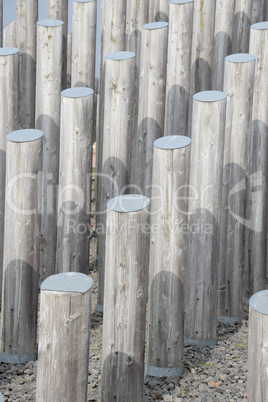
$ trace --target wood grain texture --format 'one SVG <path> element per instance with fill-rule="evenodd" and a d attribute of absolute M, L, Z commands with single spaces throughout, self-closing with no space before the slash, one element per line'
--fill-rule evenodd
<path fill-rule="evenodd" d="M 254 24 L 259 22 L 266 21 L 266 10 L 268 10 L 267 4 L 266 0 L 253 0 L 252 5 L 251 24 Z"/>
<path fill-rule="evenodd" d="M 149 22 L 160 21 L 164 21 L 168 22 L 169 20 L 169 10 L 170 6 L 169 1 L 163 0 L 149 0 Z"/>
<path fill-rule="evenodd" d="M 16 21 L 14 20 L 5 27 L 3 31 L 3 46 L 6 47 L 12 47 L 16 46 Z"/>
<path fill-rule="evenodd" d="M 234 23 L 233 38 L 233 46 L 232 53 L 238 53 L 243 52 L 245 53 L 249 51 L 250 25 L 251 27 L 252 10 L 253 0 L 236 0 L 235 9 Z"/>
<path fill-rule="evenodd" d="M 4 46 L 3 45 L 3 0 L 0 0 L 0 47 Z"/>

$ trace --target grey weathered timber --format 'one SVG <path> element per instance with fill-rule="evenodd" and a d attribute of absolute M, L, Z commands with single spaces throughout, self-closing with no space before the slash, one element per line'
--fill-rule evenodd
<path fill-rule="evenodd" d="M 185 228 L 187 224 L 187 195 L 190 149 L 190 137 L 175 135 L 160 138 L 154 142 L 151 210 L 150 223 L 151 227 L 150 238 L 149 287 L 148 324 L 146 350 L 146 364 L 145 368 L 146 374 L 159 377 L 166 376 L 181 376 L 183 372 L 183 351 L 184 295 L 184 276 L 186 260 L 186 252 L 187 246 Z"/>
<path fill-rule="evenodd" d="M 268 400 L 268 374 L 267 370 L 268 364 L 267 336 L 268 330 L 268 290 L 264 290 L 254 294 L 250 299 L 249 304 L 249 328 L 248 351 L 248 375 L 247 394 L 249 402 L 262 402 Z"/>
<path fill-rule="evenodd" d="M 62 41 L 62 89 L 66 89 L 67 81 L 67 47 L 68 25 L 68 0 L 48 0 L 48 18 L 51 19 L 61 20 L 63 22 L 62 33 L 63 36 Z"/>
<path fill-rule="evenodd" d="M 89 246 L 90 224 L 92 148 L 94 93 L 92 89 L 85 87 L 77 87 L 64 90 L 61 95 L 61 110 L 60 143 L 59 178 L 58 211 L 57 244 L 57 272 L 81 272 L 88 275 L 89 263 Z"/>
<path fill-rule="evenodd" d="M 19 72 L 19 48 L 5 47 L 7 48 L 0 48 L 0 107 L 1 111 L 0 128 L 0 299 L 2 294 L 2 283 L 3 261 L 4 237 L 5 202 L 6 165 L 6 135 L 10 132 L 14 131 L 18 129 L 18 88 L 19 80 L 18 82 Z"/>
<path fill-rule="evenodd" d="M 238 53 L 243 52 L 245 53 L 249 51 L 249 43 L 250 31 L 252 11 L 253 0 L 236 0 L 235 9 L 235 14 L 233 24 L 234 25 L 233 32 L 233 48 L 232 53 Z"/>
<path fill-rule="evenodd" d="M 104 294 L 105 250 L 106 228 L 106 217 L 107 201 L 125 192 L 129 183 L 130 159 L 130 149 L 132 134 L 132 121 L 134 80 L 135 54 L 132 52 L 122 52 L 114 52 L 106 56 L 106 73 L 105 75 L 103 137 L 103 153 L 101 174 L 99 183 L 101 191 L 100 195 L 98 227 L 98 243 L 99 265 L 98 304 L 98 310 L 102 310 Z"/>
<path fill-rule="evenodd" d="M 159 21 L 163 21 L 168 22 L 169 20 L 169 12 L 170 4 L 169 0 L 149 0 L 149 22 Z"/>
<path fill-rule="evenodd" d="M 0 0 L 0 47 L 4 46 L 3 45 L 3 0 Z"/>
<path fill-rule="evenodd" d="M 148 245 L 147 236 L 149 232 L 148 215 L 148 207 L 150 202 L 148 198 L 140 195 L 124 195 L 110 200 L 107 205 L 106 261 L 108 262 L 105 278 L 105 288 L 103 332 L 102 372 L 101 381 L 101 402 L 115 401 L 143 402 L 144 375 L 144 356 L 147 290 L 148 280 Z"/>
<path fill-rule="evenodd" d="M 171 0 L 170 4 L 168 46 L 167 62 L 166 83 L 165 114 L 165 126 L 164 133 L 166 136 L 173 135 L 188 135 L 188 129 L 189 100 L 190 82 L 191 47 L 192 37 L 193 9 L 193 0 Z"/>
<path fill-rule="evenodd" d="M 16 21 L 14 20 L 5 27 L 3 31 L 3 46 L 6 47 L 14 47 L 16 44 Z"/>
<path fill-rule="evenodd" d="M 56 253 L 57 202 L 57 188 L 59 177 L 59 148 L 60 126 L 60 116 L 62 64 L 62 28 L 63 22 L 58 20 L 44 20 L 38 22 L 37 33 L 37 72 L 36 95 L 36 128 L 42 130 L 44 134 L 43 169 L 42 185 L 41 228 L 40 276 L 41 281 L 47 277 L 55 273 Z"/>
<path fill-rule="evenodd" d="M 253 0 L 252 5 L 251 24 L 254 24 L 259 22 L 266 21 L 266 9 L 268 9 L 266 0 Z"/>
<path fill-rule="evenodd" d="M 235 0 L 216 0 L 215 21 L 214 35 L 213 48 L 212 71 L 212 89 L 222 91 L 223 89 L 224 68 L 225 58 L 228 55 L 232 53 L 232 44 L 233 34 L 234 24 L 233 26 L 235 7 Z"/>
<path fill-rule="evenodd" d="M 252 127 L 250 149 L 250 158 L 249 177 L 248 206 L 247 216 L 249 220 L 247 223 L 246 234 L 246 243 L 245 268 L 248 273 L 248 297 L 257 292 L 265 288 L 265 282 L 267 258 L 267 218 L 268 214 L 267 207 L 268 185 L 268 111 L 267 107 L 268 101 L 268 94 L 266 89 L 268 84 L 268 55 L 266 51 L 268 44 L 268 22 L 260 22 L 251 26 L 250 39 L 250 53 L 256 56 L 252 116 Z"/>
<path fill-rule="evenodd" d="M 224 71 L 224 91 L 227 95 L 226 120 L 222 185 L 220 241 L 220 253 L 218 287 L 218 314 L 220 319 L 233 321 L 242 319 L 243 315 L 244 281 L 244 267 L 245 241 L 245 231 L 247 190 L 247 179 L 249 171 L 249 150 L 251 131 L 251 123 L 255 62 L 255 56 L 243 53 L 238 53 L 226 57 Z"/>
<path fill-rule="evenodd" d="M 69 88 L 71 87 L 71 78 L 72 60 L 72 33 L 69 33 L 67 37 L 67 74 L 66 83 L 66 87 Z"/>
<path fill-rule="evenodd" d="M 7 135 L 6 174 L 5 224 L 3 278 L 0 361 L 8 363 L 24 363 L 36 359 L 37 353 L 36 337 L 37 329 L 39 253 L 40 249 L 40 207 L 43 134 L 40 130 L 27 129 L 12 132 Z"/>
<path fill-rule="evenodd" d="M 188 219 L 187 229 L 188 253 L 185 274 L 186 283 L 185 290 L 185 336 L 187 341 L 204 345 L 211 345 L 216 344 L 218 274 L 219 230 L 221 191 L 221 182 L 223 159 L 223 151 L 226 105 L 226 94 L 219 91 L 204 91 L 194 95 L 193 103 L 192 136 L 190 163 Z"/>
<path fill-rule="evenodd" d="M 73 3 L 73 13 L 72 20 L 73 18 L 72 45 L 72 60 L 71 85 L 72 87 L 76 86 L 81 87 L 85 86 L 94 89 L 95 87 L 95 64 L 96 42 L 96 24 L 97 0 L 75 0 Z"/>
<path fill-rule="evenodd" d="M 41 284 L 40 317 L 40 329 L 38 355 L 36 401 L 76 401 L 87 402 L 89 348 L 90 332 L 92 284 L 92 279 L 86 275 L 81 273 L 70 272 L 50 276 Z"/>
<path fill-rule="evenodd" d="M 151 192 L 153 144 L 154 140 L 164 135 L 165 101 L 166 67 L 167 56 L 168 22 L 156 22 L 143 25 L 142 29 L 141 48 L 140 83 L 139 92 L 138 121 L 138 131 L 136 134 L 137 147 L 136 145 L 136 153 L 133 157 L 131 177 L 131 184 L 136 186 L 135 192 L 149 196 Z"/>

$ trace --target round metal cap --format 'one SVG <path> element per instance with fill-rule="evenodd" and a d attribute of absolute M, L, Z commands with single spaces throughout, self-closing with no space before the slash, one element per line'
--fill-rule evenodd
<path fill-rule="evenodd" d="M 108 209 L 115 212 L 120 212 L 124 213 L 131 212 L 135 212 L 147 208 L 150 203 L 150 199 L 147 197 L 142 195 L 136 194 L 128 194 L 126 195 L 122 195 L 114 198 L 108 201 L 107 206 Z"/>
<path fill-rule="evenodd" d="M 249 306 L 257 312 L 266 315 L 268 315 L 268 289 L 264 290 L 263 290 L 256 293 L 250 298 L 249 302 Z"/>
<path fill-rule="evenodd" d="M 66 292 L 85 293 L 91 288 L 93 282 L 92 278 L 84 274 L 76 272 L 66 272 L 50 276 L 42 282 L 41 286 L 41 290 L 52 291 Z"/>
<path fill-rule="evenodd" d="M 13 55 L 20 52 L 20 50 L 18 48 L 14 47 L 1 47 L 0 50 L 0 56 L 8 56 Z"/>
<path fill-rule="evenodd" d="M 221 91 L 209 90 L 207 91 L 202 91 L 197 93 L 193 96 L 194 100 L 202 102 L 214 102 L 223 100 L 227 98 L 227 94 Z"/>
<path fill-rule="evenodd" d="M 225 57 L 225 60 L 229 62 L 238 63 L 243 63 L 253 61 L 257 58 L 253 55 L 248 53 L 235 53 L 237 54 L 232 54 Z"/>
<path fill-rule="evenodd" d="M 23 129 L 15 131 L 14 131 L 10 133 L 6 136 L 6 139 L 11 142 L 21 143 L 25 142 L 29 142 L 37 140 L 43 136 L 43 132 L 39 130 L 35 129 Z"/>
<path fill-rule="evenodd" d="M 106 59 L 117 61 L 125 60 L 130 59 L 135 57 L 135 53 L 127 51 L 120 51 L 118 52 L 114 52 L 107 55 L 106 54 Z"/>
<path fill-rule="evenodd" d="M 190 145 L 191 141 L 190 137 L 178 135 L 172 135 L 170 136 L 166 136 L 159 138 L 158 139 L 154 141 L 154 146 L 160 149 L 169 150 L 177 149 L 186 147 L 186 146 Z"/>
<path fill-rule="evenodd" d="M 50 27 L 54 27 L 58 26 L 63 25 L 64 22 L 60 20 L 54 19 L 43 19 L 45 20 L 41 20 L 37 22 L 37 25 L 41 26 Z"/>
<path fill-rule="evenodd" d="M 62 91 L 61 94 L 62 96 L 70 98 L 79 98 L 88 96 L 93 94 L 94 93 L 93 89 L 86 87 L 75 87 L 73 88 L 69 88 Z"/>
<path fill-rule="evenodd" d="M 142 27 L 142 29 L 152 30 L 159 29 L 163 28 L 168 26 L 168 23 L 166 22 L 160 21 L 158 22 L 153 22 L 145 24 Z"/>

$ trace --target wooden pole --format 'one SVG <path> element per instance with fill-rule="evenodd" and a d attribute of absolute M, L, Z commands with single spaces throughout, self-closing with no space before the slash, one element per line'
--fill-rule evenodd
<path fill-rule="evenodd" d="M 235 0 L 216 0 L 215 20 L 214 37 L 213 45 L 212 74 L 212 89 L 222 91 L 223 89 L 224 68 L 225 58 L 228 55 L 232 53 L 232 44 L 233 32 L 234 26 L 233 26 L 235 7 Z"/>
<path fill-rule="evenodd" d="M 218 291 L 218 314 L 223 321 L 239 321 L 243 316 L 244 278 L 245 229 L 247 189 L 247 180 L 249 169 L 249 151 L 251 128 L 252 105 L 254 81 L 255 56 L 243 53 L 238 53 L 226 57 L 224 71 L 224 90 L 227 95 L 226 120 L 222 185 L 220 244 L 220 253 Z"/>
<path fill-rule="evenodd" d="M 148 278 L 148 247 L 147 236 L 149 228 L 148 219 L 148 207 L 150 202 L 148 198 L 140 195 L 123 195 L 110 200 L 107 205 L 106 261 L 109 261 L 109 268 L 106 272 L 105 279 L 105 289 L 103 335 L 102 369 L 101 386 L 101 401 L 105 402 L 113 400 L 133 402 L 143 402 L 144 376 L 144 356 L 147 290 Z"/>
<path fill-rule="evenodd" d="M 36 128 L 42 130 L 44 134 L 43 168 L 42 191 L 41 242 L 40 265 L 40 281 L 55 273 L 56 253 L 57 201 L 57 188 L 59 177 L 59 145 L 60 123 L 60 102 L 62 67 L 62 28 L 63 22 L 58 20 L 44 20 L 38 22 L 37 33 L 37 72 L 36 95 Z"/>
<path fill-rule="evenodd" d="M 259 22 L 266 21 L 266 8 L 268 11 L 266 0 L 253 0 L 252 7 L 251 24 L 254 24 Z"/>
<path fill-rule="evenodd" d="M 160 138 L 154 142 L 153 165 L 153 180 L 150 225 L 151 223 L 150 244 L 149 287 L 149 304 L 148 309 L 149 319 L 147 335 L 147 354 L 145 370 L 147 375 L 159 377 L 168 376 L 183 376 L 183 351 L 184 281 L 185 261 L 187 245 L 184 231 L 187 224 L 187 206 L 186 202 L 188 181 L 190 146 L 191 141 L 189 137 L 176 135 Z"/>
<path fill-rule="evenodd" d="M 3 46 L 6 47 L 14 47 L 16 44 L 16 21 L 14 20 L 5 27 L 3 31 Z"/>
<path fill-rule="evenodd" d="M 3 0 L 0 0 L 0 47 L 4 46 L 3 45 Z"/>
<path fill-rule="evenodd" d="M 158 21 L 156 22 L 163 21 L 168 22 L 169 20 L 169 9 L 170 7 L 169 0 L 149 0 L 149 22 L 153 22 Z"/>
<path fill-rule="evenodd" d="M 131 173 L 131 183 L 136 186 L 135 192 L 150 196 L 152 179 L 152 166 L 153 142 L 158 138 L 164 135 L 165 101 L 166 68 L 167 56 L 168 22 L 155 22 L 143 25 L 142 29 L 141 50 L 140 82 L 139 97 L 138 122 L 138 132 L 136 136 L 137 145 L 136 148 L 137 152 L 134 156 L 132 166 L 134 166 Z"/>
<path fill-rule="evenodd" d="M 188 246 L 188 253 L 185 274 L 186 283 L 185 290 L 185 337 L 188 342 L 211 346 L 216 344 L 218 274 L 219 224 L 221 192 L 222 167 L 223 163 L 223 150 L 226 104 L 226 94 L 219 91 L 204 91 L 194 95 L 193 103 L 192 136 L 190 163 L 188 222 L 188 232 L 187 236 Z"/>
<path fill-rule="evenodd" d="M 40 130 L 27 129 L 13 132 L 7 135 L 6 180 L 5 223 L 3 281 L 1 327 L 1 339 L 0 358 L 1 362 L 13 364 L 18 363 L 25 363 L 36 359 L 37 352 L 36 347 L 37 318 L 38 302 L 38 277 L 40 242 L 40 210 L 43 134 Z"/>
<path fill-rule="evenodd" d="M 71 76 L 72 82 L 71 87 L 78 86 L 80 87 L 85 86 L 94 89 L 95 87 L 95 64 L 96 42 L 96 30 L 97 4 L 96 0 L 75 0 L 73 3 L 73 21 L 72 44 L 72 71 Z"/>
<path fill-rule="evenodd" d="M 99 266 L 98 303 L 97 309 L 102 312 L 104 293 L 105 252 L 106 232 L 106 208 L 108 200 L 124 193 L 129 183 L 130 157 L 130 143 L 132 135 L 132 121 L 134 80 L 135 54 L 132 52 L 115 52 L 106 56 L 105 98 L 103 129 L 103 161 L 100 180 L 101 191 L 100 198 L 100 205 L 98 227 L 102 230 L 99 230 L 98 241 Z"/>
<path fill-rule="evenodd" d="M 250 298 L 249 307 L 249 329 L 248 352 L 248 377 L 247 394 L 249 402 L 261 402 L 268 399 L 268 380 L 267 363 L 268 365 L 267 346 L 268 320 L 268 290 L 264 290 L 255 294 Z"/>
<path fill-rule="evenodd" d="M 89 245 L 90 223 L 92 150 L 93 122 L 93 101 L 94 93 L 92 89 L 84 87 L 77 87 L 64 90 L 61 95 L 61 133 L 60 150 L 59 173 L 58 219 L 57 238 L 57 272 L 66 272 L 73 271 L 88 274 L 89 264 Z"/>
<path fill-rule="evenodd" d="M 1 135 L 0 136 L 0 298 L 2 294 L 2 284 L 3 262 L 4 238 L 5 203 L 6 173 L 6 135 L 10 132 L 18 129 L 18 100 L 19 52 L 18 48 L 8 48 L 0 48 L 0 102 L 1 108 L 0 131 Z"/>
<path fill-rule="evenodd" d="M 68 0 L 48 0 L 48 18 L 51 19 L 60 20 L 63 22 L 62 31 L 63 38 L 62 39 L 62 76 L 61 80 L 62 85 L 62 89 L 66 89 L 67 81 L 67 47 L 68 25 Z"/>
<path fill-rule="evenodd" d="M 66 83 L 68 89 L 69 88 L 71 87 L 71 78 L 72 60 L 72 33 L 69 33 L 67 37 L 67 80 L 66 78 L 67 84 Z"/>
<path fill-rule="evenodd" d="M 16 45 L 20 50 L 19 79 L 19 122 L 20 128 L 35 128 L 35 110 L 36 60 L 36 25 L 38 18 L 38 2 L 35 0 L 16 0 Z"/>
<path fill-rule="evenodd" d="M 188 135 L 188 125 L 190 78 L 191 50 L 192 33 L 193 11 L 193 0 L 171 0 L 170 5 L 168 44 L 166 83 L 165 116 L 165 135 Z"/>
<path fill-rule="evenodd" d="M 249 43 L 250 31 L 252 11 L 253 0 L 236 0 L 235 9 L 235 15 L 233 23 L 234 26 L 233 31 L 233 49 L 232 53 L 238 53 L 243 52 L 245 53 L 249 51 Z"/>
<path fill-rule="evenodd" d="M 92 278 L 80 273 L 69 272 L 51 276 L 44 281 L 41 286 L 40 317 L 40 329 L 38 355 L 36 401 L 78 401 L 87 402 L 88 374 L 89 344 L 91 313 Z"/>

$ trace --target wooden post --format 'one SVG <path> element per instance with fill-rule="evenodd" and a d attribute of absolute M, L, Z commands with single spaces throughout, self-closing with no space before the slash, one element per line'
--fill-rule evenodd
<path fill-rule="evenodd" d="M 226 57 L 224 71 L 224 91 L 227 95 L 226 122 L 224 148 L 224 156 L 222 186 L 220 242 L 220 255 L 218 289 L 218 314 L 223 321 L 239 321 L 243 316 L 244 281 L 245 225 L 246 218 L 247 180 L 249 169 L 249 151 L 254 80 L 255 56 L 243 53 L 238 53 Z"/>
<path fill-rule="evenodd" d="M 68 89 L 69 88 L 71 87 L 71 78 L 72 60 L 72 33 L 69 33 L 67 37 L 67 79 L 66 77 L 67 85 L 66 83 Z"/>
<path fill-rule="evenodd" d="M 252 7 L 251 24 L 254 24 L 259 22 L 266 21 L 266 8 L 268 11 L 266 0 L 253 0 Z"/>
<path fill-rule="evenodd" d="M 40 329 L 38 355 L 36 398 L 37 402 L 54 400 L 59 401 L 78 401 L 87 402 L 88 374 L 89 344 L 91 312 L 92 280 L 93 279 L 84 274 L 71 272 L 51 276 L 44 281 L 41 286 L 40 317 Z"/>
<path fill-rule="evenodd" d="M 62 35 L 63 35 L 61 43 L 62 43 L 62 75 L 61 79 L 62 89 L 66 89 L 67 81 L 67 47 L 68 25 L 68 0 L 48 0 L 48 18 L 51 19 L 60 20 L 63 22 L 62 31 Z"/>
<path fill-rule="evenodd" d="M 232 53 L 233 26 L 235 7 L 235 0 L 216 0 L 215 21 L 213 49 L 212 72 L 212 89 L 222 91 L 223 89 L 224 68 L 225 58 L 228 55 Z"/>
<path fill-rule="evenodd" d="M 268 399 L 268 380 L 267 363 L 268 359 L 267 352 L 268 315 L 268 290 L 264 290 L 255 294 L 250 298 L 249 307 L 249 329 L 248 352 L 248 381 L 247 394 L 249 402 L 262 402 Z"/>
<path fill-rule="evenodd" d="M 101 191 L 100 198 L 100 202 L 99 219 L 97 227 L 100 227 L 98 238 L 99 270 L 98 299 L 98 303 L 97 310 L 102 311 L 104 292 L 105 253 L 106 231 L 106 216 L 107 200 L 124 193 L 129 182 L 130 158 L 130 143 L 132 135 L 132 123 L 133 101 L 135 54 L 132 52 L 115 52 L 106 56 L 105 97 L 103 129 L 103 161 L 100 180 Z"/>
<path fill-rule="evenodd" d="M 3 46 L 6 47 L 14 47 L 16 44 L 16 21 L 14 20 L 5 27 L 3 31 Z"/>
<path fill-rule="evenodd" d="M 184 231 L 187 224 L 187 205 L 186 201 L 187 195 L 190 148 L 191 141 L 189 137 L 176 135 L 160 138 L 154 142 L 153 165 L 153 180 L 150 225 L 151 223 L 150 244 L 149 287 L 149 304 L 148 309 L 149 319 L 147 335 L 147 354 L 145 370 L 148 375 L 159 377 L 166 376 L 183 376 L 183 351 L 184 281 L 185 261 L 187 245 Z"/>
<path fill-rule="evenodd" d="M 4 46 L 3 45 L 3 0 L 0 0 L 0 47 Z"/>
<path fill-rule="evenodd" d="M 267 106 L 268 102 L 268 94 L 266 89 L 268 85 L 268 55 L 265 50 L 268 45 L 268 22 L 261 22 L 251 26 L 250 39 L 250 53 L 256 56 L 252 116 L 252 127 L 250 149 L 249 183 L 247 216 L 249 216 L 249 222 L 247 222 L 246 237 L 246 251 L 245 264 L 249 277 L 248 283 L 249 287 L 249 297 L 253 294 L 265 288 L 265 284 L 267 257 L 266 253 L 267 241 L 267 224 L 268 210 L 267 206 L 268 188 L 268 114 Z"/>
<path fill-rule="evenodd" d="M 56 254 L 57 202 L 57 188 L 59 177 L 59 144 L 60 122 L 60 102 L 62 67 L 61 63 L 62 59 L 62 26 L 63 22 L 58 20 L 44 20 L 38 22 L 37 33 L 37 73 L 36 96 L 36 128 L 42 130 L 44 134 L 43 168 L 42 191 L 41 242 L 40 265 L 40 277 L 41 281 L 55 272 Z"/>
<path fill-rule="evenodd" d="M 95 88 L 95 59 L 96 37 L 96 22 L 97 4 L 96 0 L 75 0 L 73 3 L 73 18 L 72 47 L 72 70 L 71 77 L 72 87 L 77 86 L 81 87 L 86 86 L 93 89 Z"/>
<path fill-rule="evenodd" d="M 190 80 L 191 48 L 192 35 L 193 7 L 193 0 L 171 0 L 170 5 L 168 44 L 166 83 L 165 116 L 165 135 L 188 135 L 188 123 Z"/>
<path fill-rule="evenodd" d="M 135 192 L 150 196 L 152 179 L 152 166 L 153 144 L 154 140 L 164 135 L 165 101 L 166 68 L 167 56 L 168 22 L 155 22 L 143 25 L 142 30 L 141 55 L 139 100 L 138 117 L 138 132 L 136 135 L 137 144 L 136 149 L 137 151 L 133 158 L 131 177 L 131 183 L 136 186 Z"/>
<path fill-rule="evenodd" d="M 149 233 L 148 214 L 149 198 L 139 195 L 123 195 L 110 200 L 107 205 L 106 261 L 109 261 L 109 268 L 106 272 L 105 279 L 105 289 L 103 335 L 102 369 L 101 386 L 101 401 L 105 402 L 113 400 L 133 402 L 143 402 L 144 376 L 144 356 L 147 290 L 148 278 L 148 244 L 147 237 Z"/>
<path fill-rule="evenodd" d="M 166 0 L 149 0 L 149 22 L 151 22 L 158 21 L 156 22 L 163 21 L 168 22 L 169 20 L 169 14 L 170 2 Z"/>
<path fill-rule="evenodd" d="M 19 79 L 19 122 L 20 128 L 35 128 L 35 110 L 36 60 L 36 25 L 38 18 L 38 2 L 35 0 L 16 0 L 16 45 L 20 50 Z"/>
<path fill-rule="evenodd" d="M 233 29 L 233 49 L 232 53 L 238 53 L 243 52 L 245 53 L 249 51 L 249 43 L 250 31 L 252 11 L 253 0 L 236 0 L 235 9 L 235 15 L 233 23 L 234 28 Z"/>
<path fill-rule="evenodd" d="M 37 318 L 38 302 L 38 280 L 40 237 L 40 214 L 41 182 L 43 134 L 40 130 L 27 129 L 13 132 L 7 135 L 6 180 L 5 225 L 2 305 L 1 326 L 1 336 L 0 361 L 13 364 L 18 363 L 25 363 L 36 359 L 37 352 L 36 347 Z"/>
<path fill-rule="evenodd" d="M 59 174 L 58 215 L 57 242 L 57 272 L 66 272 L 70 271 L 81 272 L 88 274 L 89 264 L 89 245 L 90 223 L 92 150 L 93 122 L 93 99 L 94 93 L 92 89 L 84 87 L 80 87 L 64 90 L 61 95 L 61 130 Z"/>
<path fill-rule="evenodd" d="M 185 275 L 186 282 L 185 293 L 185 337 L 188 342 L 211 346 L 216 344 L 218 274 L 219 224 L 221 192 L 222 167 L 223 163 L 223 150 L 226 104 L 226 94 L 219 91 L 204 91 L 194 95 L 193 103 L 192 136 L 190 163 L 188 222 L 188 254 Z"/>
<path fill-rule="evenodd" d="M 3 262 L 4 238 L 5 203 L 6 173 L 6 135 L 10 132 L 18 129 L 18 86 L 19 82 L 18 78 L 19 74 L 19 49 L 7 47 L 8 48 L 0 48 L 0 103 L 1 107 L 0 132 L 1 133 L 0 138 L 0 299 L 2 294 L 2 284 Z"/>

